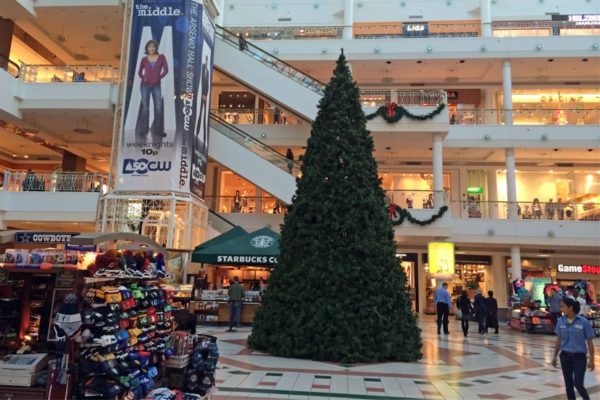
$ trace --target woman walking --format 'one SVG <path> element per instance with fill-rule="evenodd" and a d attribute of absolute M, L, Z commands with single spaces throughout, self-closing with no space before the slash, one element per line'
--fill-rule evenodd
<path fill-rule="evenodd" d="M 557 365 L 557 357 L 560 351 L 560 362 L 565 383 L 567 398 L 569 400 L 575 400 L 575 387 L 584 400 L 589 400 L 590 397 L 584 386 L 584 380 L 586 369 L 586 363 L 591 372 L 595 369 L 593 340 L 595 333 L 587 319 L 579 315 L 580 305 L 576 300 L 569 298 L 562 298 L 561 310 L 564 315 L 558 319 L 555 331 L 557 335 L 552 363 L 555 368 Z M 588 351 L 590 356 L 588 362 L 587 355 Z"/>
<path fill-rule="evenodd" d="M 467 291 L 463 290 L 460 296 L 457 300 L 457 307 L 461 312 L 461 326 L 463 331 L 464 337 L 468 336 L 469 325 L 469 321 L 470 317 L 473 312 L 473 307 L 472 307 L 470 299 L 468 298 Z"/>

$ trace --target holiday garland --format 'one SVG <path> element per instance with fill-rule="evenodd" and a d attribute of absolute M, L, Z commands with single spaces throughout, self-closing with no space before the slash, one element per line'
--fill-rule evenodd
<path fill-rule="evenodd" d="M 449 208 L 445 206 L 440 207 L 439 211 L 430 218 L 426 220 L 419 220 L 413 217 L 408 210 L 401 207 L 393 203 L 388 206 L 388 214 L 392 225 L 400 225 L 405 221 L 403 220 L 408 220 L 410 223 L 422 226 L 430 225 L 438 219 L 442 217 Z"/>
<path fill-rule="evenodd" d="M 395 103 L 392 102 L 380 107 L 373 113 L 366 116 L 367 120 L 371 120 L 378 116 L 380 116 L 389 123 L 394 123 L 400 121 L 405 116 L 411 119 L 421 121 L 434 118 L 436 115 L 440 114 L 445 107 L 445 104 L 441 103 L 436 107 L 436 109 L 429 113 L 424 115 L 416 115 L 409 112 L 406 108 Z"/>

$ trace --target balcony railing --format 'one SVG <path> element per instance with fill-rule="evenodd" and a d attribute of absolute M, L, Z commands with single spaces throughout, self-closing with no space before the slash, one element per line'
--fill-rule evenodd
<path fill-rule="evenodd" d="M 514 125 L 596 125 L 600 124 L 600 107 L 583 109 L 582 108 L 574 109 L 563 108 L 557 109 L 521 108 L 512 110 Z M 505 111 L 502 109 L 467 109 L 449 112 L 450 123 L 458 125 L 477 125 L 481 124 L 496 125 L 504 124 L 505 118 Z"/>
<path fill-rule="evenodd" d="M 237 108 L 221 108 L 211 110 L 211 112 L 231 124 L 239 124 L 244 125 L 253 124 L 276 125 L 303 125 L 309 123 L 303 119 L 299 118 L 292 114 L 282 110 L 278 112 L 273 109 L 259 109 Z"/>
<path fill-rule="evenodd" d="M 439 195 L 442 200 L 442 205 L 448 205 L 449 192 L 445 191 L 435 192 L 437 191 L 408 189 L 399 189 L 395 190 L 385 190 L 388 203 L 393 203 L 403 208 L 412 209 L 434 209 L 435 198 Z"/>
<path fill-rule="evenodd" d="M 10 58 L 2 54 L 0 54 L 0 68 L 1 68 L 5 70 L 16 78 L 20 77 L 19 76 L 19 71 L 20 69 L 18 64 L 10 60 Z"/>
<path fill-rule="evenodd" d="M 530 220 L 587 221 L 600 221 L 600 204 L 592 201 L 580 203 L 566 202 L 546 202 L 518 201 L 517 206 L 519 219 Z M 508 214 L 509 202 L 503 201 L 484 201 L 469 200 L 465 201 L 451 201 L 451 208 L 453 216 L 463 218 L 508 219 Z"/>
<path fill-rule="evenodd" d="M 3 182 L 1 189 L 6 191 L 19 192 L 41 191 L 46 192 L 99 192 L 106 193 L 108 185 L 108 175 L 99 173 L 63 172 L 45 172 L 23 171 L 15 171 L 5 170 Z"/>
<path fill-rule="evenodd" d="M 352 29 L 353 39 L 401 39 L 424 38 L 473 37 L 481 36 L 482 23 L 440 23 L 430 22 L 426 24 L 416 22 L 412 23 L 399 23 L 388 24 L 368 23 L 350 26 L 338 25 L 314 25 L 251 27 L 227 27 L 228 30 L 236 34 L 241 33 L 246 39 L 253 40 L 312 40 L 343 39 L 345 30 Z M 506 36 L 510 37 L 571 35 L 576 34 L 594 36 L 593 27 L 584 25 L 579 22 L 559 21 L 538 21 L 506 22 L 502 21 L 491 23 L 494 36 Z M 421 29 L 414 29 L 417 25 Z"/>
<path fill-rule="evenodd" d="M 447 104 L 447 93 L 442 90 L 404 90 L 400 89 L 396 90 L 386 89 L 361 89 L 360 94 L 360 98 L 361 104 L 365 107 L 379 107 L 387 104 L 393 102 L 399 105 L 410 107 L 435 107 L 442 103 Z"/>
<path fill-rule="evenodd" d="M 284 203 L 273 197 L 269 196 L 247 196 L 241 195 L 239 196 L 205 196 L 204 199 L 211 210 L 220 213 L 235 213 L 268 214 L 284 214 L 286 207 Z"/>
<path fill-rule="evenodd" d="M 21 69 L 21 78 L 24 82 L 31 83 L 55 83 L 66 82 L 70 83 L 95 82 L 99 82 L 118 83 L 118 68 L 108 65 L 68 65 L 64 66 L 48 65 L 32 65 L 22 64 Z"/>

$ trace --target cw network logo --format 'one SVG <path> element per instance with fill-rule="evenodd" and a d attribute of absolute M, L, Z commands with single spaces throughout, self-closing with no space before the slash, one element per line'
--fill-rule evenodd
<path fill-rule="evenodd" d="M 149 172 L 164 171 L 171 171 L 171 161 L 149 161 L 143 158 L 138 160 L 130 159 L 124 159 L 123 170 L 123 174 L 136 174 L 143 175 Z"/>

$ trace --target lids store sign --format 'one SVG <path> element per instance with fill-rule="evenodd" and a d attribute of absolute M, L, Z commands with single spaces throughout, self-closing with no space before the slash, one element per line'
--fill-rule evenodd
<path fill-rule="evenodd" d="M 600 266 L 594 266 L 585 264 L 579 265 L 570 265 L 558 264 L 557 267 L 558 272 L 565 273 L 572 273 L 591 274 L 600 275 Z"/>

